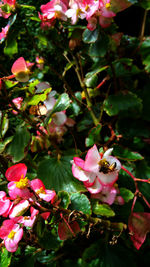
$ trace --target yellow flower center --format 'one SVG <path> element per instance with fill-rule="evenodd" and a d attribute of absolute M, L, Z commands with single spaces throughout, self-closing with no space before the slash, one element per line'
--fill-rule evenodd
<path fill-rule="evenodd" d="M 112 5 L 110 3 L 106 3 L 105 7 L 108 8 Z"/>
<path fill-rule="evenodd" d="M 26 188 L 28 185 L 28 179 L 26 176 L 25 178 L 21 178 L 18 182 L 15 182 L 17 188 L 22 189 Z"/>
<path fill-rule="evenodd" d="M 88 11 L 89 7 L 90 6 L 86 5 L 85 10 L 86 11 Z"/>
<path fill-rule="evenodd" d="M 46 193 L 43 187 L 40 188 L 40 189 L 35 192 L 38 194 L 46 194 Z"/>
<path fill-rule="evenodd" d="M 8 237 L 8 238 L 13 239 L 16 232 L 12 230 L 9 234 Z"/>
<path fill-rule="evenodd" d="M 38 58 L 38 63 L 40 64 L 44 63 L 44 61 L 41 57 L 39 60 Z"/>

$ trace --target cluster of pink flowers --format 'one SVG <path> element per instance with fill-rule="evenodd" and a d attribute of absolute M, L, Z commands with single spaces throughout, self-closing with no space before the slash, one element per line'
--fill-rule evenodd
<path fill-rule="evenodd" d="M 111 8 L 111 0 L 52 0 L 46 4 L 41 6 L 41 10 L 42 14 L 38 14 L 42 22 L 42 27 L 49 27 L 53 25 L 54 25 L 55 21 L 57 18 L 64 21 L 67 21 L 67 19 L 71 19 L 71 23 L 74 24 L 79 20 L 77 19 L 86 19 L 88 23 L 87 27 L 90 31 L 95 29 L 98 22 L 103 28 L 108 27 L 111 23 L 112 18 L 116 15 L 115 14 L 110 8 Z"/>
<path fill-rule="evenodd" d="M 84 183 L 84 185 L 91 194 L 91 198 L 96 198 L 110 205 L 114 203 L 114 201 L 118 203 L 119 204 L 124 204 L 124 200 L 123 199 L 119 194 L 119 190 L 115 184 L 118 178 L 118 174 L 120 169 L 121 169 L 121 165 L 120 161 L 116 158 L 110 155 L 113 149 L 112 148 L 107 150 L 104 154 L 98 152 L 96 145 L 94 145 L 87 153 L 85 160 L 82 159 L 78 157 L 74 157 L 72 164 L 72 172 L 75 178 L 76 178 Z"/>
<path fill-rule="evenodd" d="M 26 177 L 27 169 L 26 165 L 22 163 L 19 163 L 8 168 L 5 175 L 8 181 L 9 181 L 8 186 L 8 190 L 9 198 L 4 191 L 0 191 L 0 215 L 4 217 L 9 217 L 9 220 L 4 220 L 2 225 L 0 228 L 0 238 L 4 240 L 4 243 L 7 250 L 11 252 L 15 252 L 18 247 L 18 242 L 22 239 L 23 235 L 23 227 L 32 227 L 40 210 L 34 208 L 32 204 L 36 204 L 39 208 L 40 206 L 38 200 L 43 200 L 47 202 L 53 203 L 56 195 L 55 191 L 46 189 L 43 183 L 40 179 L 34 179 L 31 181 Z M 49 218 L 50 212 L 42 212 L 40 215 L 45 219 Z M 23 216 L 28 209 L 30 209 L 31 216 Z"/>

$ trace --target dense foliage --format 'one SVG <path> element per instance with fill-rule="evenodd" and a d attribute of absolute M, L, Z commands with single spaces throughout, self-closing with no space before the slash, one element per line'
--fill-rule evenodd
<path fill-rule="evenodd" d="M 148 14 L 150 7 L 150 0 L 58 0 L 44 1 L 2 0 L 0 4 L 0 159 L 0 233 L 1 246 L 0 267 L 13 266 L 58 266 L 62 267 L 73 266 L 107 267 L 118 266 L 149 266 L 150 198 L 150 158 L 149 154 L 150 144 L 150 99 L 149 95 L 150 81 L 150 39 L 149 35 L 150 21 Z"/>

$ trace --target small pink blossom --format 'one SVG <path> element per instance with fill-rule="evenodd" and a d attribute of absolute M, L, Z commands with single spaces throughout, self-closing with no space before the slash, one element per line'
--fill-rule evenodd
<path fill-rule="evenodd" d="M 42 57 L 36 56 L 36 66 L 41 70 L 43 70 L 44 66 L 44 59 Z"/>
<path fill-rule="evenodd" d="M 53 190 L 49 190 L 45 189 L 45 187 L 43 183 L 40 179 L 35 179 L 31 181 L 31 187 L 32 189 L 39 197 L 47 202 L 51 202 L 49 201 L 53 202 L 56 195 L 56 192 Z"/>
<path fill-rule="evenodd" d="M 15 223 L 15 221 L 11 219 L 12 220 L 5 220 L 0 228 L 0 238 L 3 239 L 4 239 L 4 243 L 6 248 L 9 252 L 15 252 L 17 250 L 19 241 L 22 239 L 23 235 L 23 229 L 18 225 L 20 224 Z"/>
<path fill-rule="evenodd" d="M 27 199 L 32 196 L 31 192 L 29 191 L 28 187 L 30 183 L 26 176 L 27 170 L 27 168 L 25 164 L 21 163 L 14 165 L 8 168 L 5 175 L 8 181 L 11 181 L 8 184 L 9 196 L 10 194 L 11 199 L 17 199 L 15 198 L 20 197 L 26 199 Z"/>
<path fill-rule="evenodd" d="M 12 101 L 18 110 L 19 108 L 20 110 L 23 100 L 23 98 L 21 97 L 16 97 L 18 98 L 14 98 Z M 18 113 L 16 110 L 12 110 L 13 114 L 17 115 Z"/>

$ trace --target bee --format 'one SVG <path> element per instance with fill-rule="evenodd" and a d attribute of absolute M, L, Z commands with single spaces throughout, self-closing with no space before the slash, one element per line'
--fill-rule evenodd
<path fill-rule="evenodd" d="M 117 166 L 116 162 L 115 162 L 110 165 L 110 163 L 105 159 L 104 159 L 100 161 L 99 164 L 101 168 L 100 167 L 100 172 L 103 172 L 105 174 L 112 172 L 116 170 L 116 166 Z"/>

